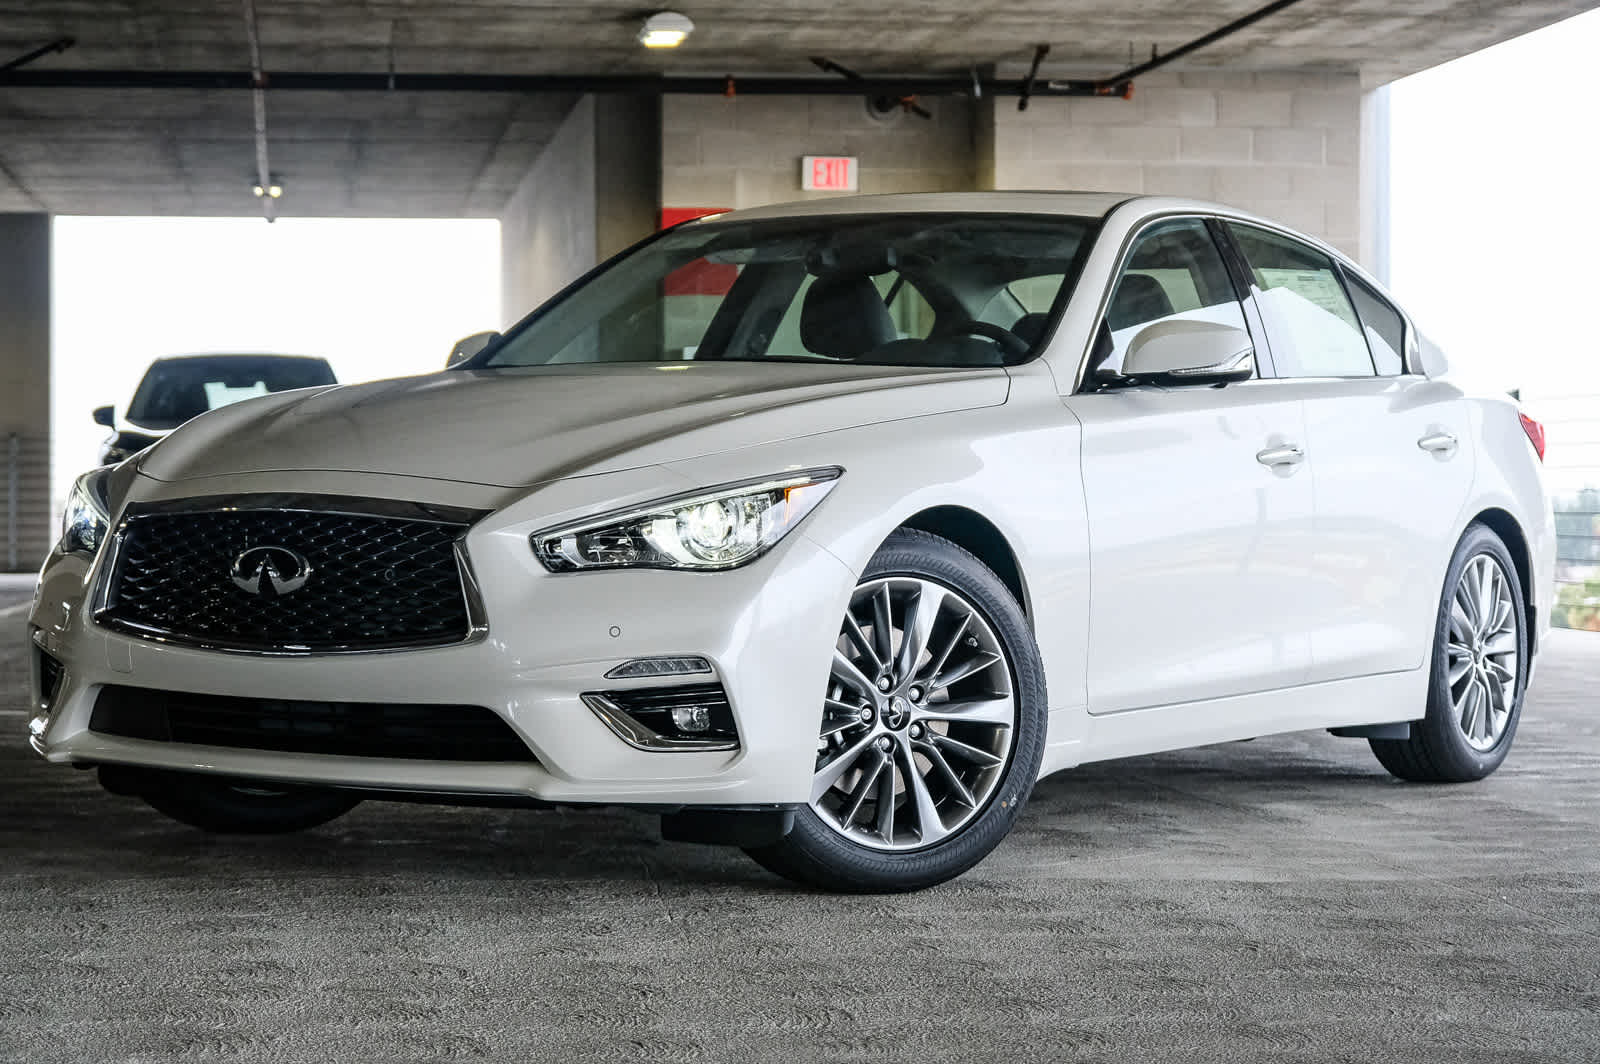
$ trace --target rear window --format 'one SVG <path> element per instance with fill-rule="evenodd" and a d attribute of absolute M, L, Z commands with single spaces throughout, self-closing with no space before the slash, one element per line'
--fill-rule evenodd
<path fill-rule="evenodd" d="M 302 388 L 325 386 L 337 383 L 331 367 L 324 359 L 241 356 L 167 359 L 152 363 L 131 400 L 126 416 L 128 421 L 150 429 L 171 429 L 210 410 L 259 395 Z"/>

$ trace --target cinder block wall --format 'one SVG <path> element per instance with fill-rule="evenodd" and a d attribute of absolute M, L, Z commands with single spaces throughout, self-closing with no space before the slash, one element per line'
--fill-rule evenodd
<path fill-rule="evenodd" d="M 50 314 L 51 226 L 48 214 L 0 214 L 0 572 L 37 570 L 51 547 L 53 528 L 50 488 Z"/>
<path fill-rule="evenodd" d="M 848 96 L 784 97 L 726 97 L 669 95 L 662 102 L 662 202 L 664 206 L 740 208 L 840 194 L 801 191 L 800 158 L 805 155 L 848 155 L 860 159 L 860 193 L 966 190 L 976 187 L 975 105 L 965 98 L 924 99 L 920 103 L 934 115 L 930 121 L 901 111 L 884 121 L 870 116 L 863 98 Z"/>
<path fill-rule="evenodd" d="M 860 97 L 663 96 L 658 111 L 585 97 L 532 169 L 502 215 L 507 321 L 512 320 L 605 255 L 658 225 L 658 215 L 638 207 L 737 208 L 840 195 L 801 191 L 800 158 L 806 155 L 847 155 L 859 158 L 860 193 L 1043 188 L 1182 195 L 1234 204 L 1321 237 L 1355 257 L 1362 253 L 1362 92 L 1357 75 L 1302 71 L 1285 73 L 1211 72 L 1156 74 L 1139 80 L 1132 100 L 1037 98 L 1021 113 L 1015 97 L 924 97 L 931 121 L 900 111 L 887 120 L 873 117 Z M 607 183 L 621 176 L 638 177 L 619 193 Z M 659 150 L 643 128 L 660 129 Z"/>
<path fill-rule="evenodd" d="M 1315 72 L 1259 73 L 1158 74 L 1138 80 L 1132 100 L 1035 98 L 1026 112 L 1018 112 L 1015 98 L 985 100 L 979 115 L 981 155 L 977 176 L 981 187 L 1073 189 L 1179 195 L 1220 201 L 1265 215 L 1327 240 L 1352 256 L 1358 255 L 1361 230 L 1361 89 L 1358 76 Z"/>
<path fill-rule="evenodd" d="M 532 165 L 501 213 L 502 305 L 504 324 L 514 323 L 591 267 L 654 231 L 659 223 L 659 103 L 655 96 L 584 96 L 578 99 L 556 133 Z"/>

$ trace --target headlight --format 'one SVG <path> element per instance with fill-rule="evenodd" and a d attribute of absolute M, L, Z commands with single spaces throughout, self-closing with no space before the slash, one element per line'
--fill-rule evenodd
<path fill-rule="evenodd" d="M 112 469 L 101 468 L 81 476 L 75 481 L 64 510 L 59 548 L 63 553 L 76 553 L 93 557 L 104 540 L 109 526 L 109 513 L 106 488 Z"/>
<path fill-rule="evenodd" d="M 829 467 L 759 481 L 722 486 L 604 515 L 584 522 L 538 532 L 530 537 L 536 556 L 552 572 L 628 567 L 723 571 L 750 562 L 779 542 L 832 490 L 843 470 Z"/>

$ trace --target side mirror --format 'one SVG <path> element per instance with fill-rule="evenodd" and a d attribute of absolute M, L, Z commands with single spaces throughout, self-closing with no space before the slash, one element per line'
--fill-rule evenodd
<path fill-rule="evenodd" d="M 94 409 L 92 415 L 94 422 L 98 424 L 109 428 L 114 426 L 114 408 L 108 405 L 99 407 Z"/>
<path fill-rule="evenodd" d="M 1151 323 L 1135 335 L 1128 346 L 1121 371 L 1122 377 L 1148 383 L 1185 384 L 1215 384 L 1247 380 L 1253 376 L 1255 368 L 1253 343 L 1247 331 L 1235 326 L 1195 319 L 1173 319 Z"/>
<path fill-rule="evenodd" d="M 471 358 L 500 338 L 501 334 L 496 331 L 486 331 L 473 334 L 458 341 L 452 349 L 446 363 L 447 369 Z"/>

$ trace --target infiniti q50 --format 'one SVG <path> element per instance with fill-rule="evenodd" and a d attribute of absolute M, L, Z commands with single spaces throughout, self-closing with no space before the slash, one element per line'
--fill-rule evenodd
<path fill-rule="evenodd" d="M 509 330 L 465 341 L 443 373 L 262 396 L 202 415 L 139 456 L 78 481 L 33 607 L 34 748 L 49 761 L 97 767 L 103 785 L 204 830 L 274 832 L 315 827 L 371 797 L 639 806 L 660 812 L 667 837 L 737 844 L 775 873 L 831 890 L 910 890 L 951 878 L 983 859 L 1015 824 L 1038 778 L 1086 762 L 1314 727 L 1366 740 L 1384 768 L 1407 781 L 1478 781 L 1507 757 L 1550 608 L 1554 539 L 1540 472 L 1544 431 L 1507 397 L 1469 394 L 1380 284 L 1331 248 L 1265 220 L 1205 202 L 1101 195 L 997 193 L 876 197 L 742 211 L 669 229 L 601 266 Z"/>

